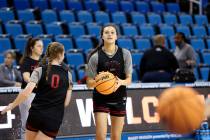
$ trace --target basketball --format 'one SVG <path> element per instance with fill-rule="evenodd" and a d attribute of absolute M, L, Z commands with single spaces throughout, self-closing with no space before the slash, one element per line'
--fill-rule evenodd
<path fill-rule="evenodd" d="M 102 72 L 98 74 L 95 79 L 97 84 L 96 85 L 96 90 L 100 93 L 106 95 L 108 95 L 114 92 L 116 80 L 116 78 L 112 73 L 108 72 Z"/>
<path fill-rule="evenodd" d="M 190 133 L 199 128 L 199 127 L 201 123 L 204 119 L 204 103 L 199 96 L 198 92 L 191 88 L 179 86 L 175 87 L 164 90 L 159 99 L 159 104 L 157 108 L 157 112 L 159 113 L 160 121 L 161 121 L 167 126 L 170 131 L 181 134 L 186 134 Z"/>

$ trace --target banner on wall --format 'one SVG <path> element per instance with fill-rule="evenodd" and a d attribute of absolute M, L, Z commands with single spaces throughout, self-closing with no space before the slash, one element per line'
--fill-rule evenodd
<path fill-rule="evenodd" d="M 165 131 L 165 128 L 160 124 L 157 112 L 155 110 L 158 104 L 158 97 L 164 88 L 152 88 L 154 89 L 148 88 L 143 89 L 141 88 L 132 88 L 127 90 L 128 95 L 126 108 L 127 114 L 125 118 L 125 124 L 123 132 L 130 133 L 155 132 Z M 65 110 L 65 114 L 63 122 L 59 132 L 59 136 L 70 136 L 70 137 L 82 135 L 91 135 L 95 134 L 95 126 L 93 110 L 92 105 L 93 104 L 92 99 L 92 91 L 88 90 L 74 90 L 72 96 L 70 104 Z M 20 128 L 21 124 L 20 119 L 19 109 L 18 107 L 4 115 L 0 119 L 0 139 L 5 138 L 1 140 L 13 140 L 19 138 L 20 134 Z M 0 90 L 1 94 L 0 95 L 0 111 L 9 103 L 15 99 L 17 95 L 15 91 L 6 92 L 4 93 Z M 199 91 L 203 97 L 203 99 L 208 96 L 210 87 L 198 87 L 194 89 Z M 108 118 L 108 124 L 110 127 L 110 118 Z"/>

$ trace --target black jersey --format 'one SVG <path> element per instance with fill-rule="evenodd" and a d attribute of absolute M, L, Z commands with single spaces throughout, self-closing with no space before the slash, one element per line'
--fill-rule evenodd
<path fill-rule="evenodd" d="M 69 87 L 68 71 L 64 66 L 52 65 L 48 75 L 48 79 L 46 79 L 47 67 L 42 67 L 42 75 L 38 83 L 36 96 L 35 97 L 32 103 L 31 107 L 30 112 L 39 112 L 43 115 L 49 116 L 49 117 L 57 119 L 61 119 L 63 118 L 64 108 L 64 103 L 66 96 L 67 91 Z"/>
<path fill-rule="evenodd" d="M 123 55 L 122 48 L 118 47 L 118 49 L 115 55 L 111 58 L 108 57 L 103 50 L 99 50 L 98 53 L 98 62 L 97 73 L 101 72 L 102 71 L 108 71 L 120 78 L 124 80 L 126 76 L 125 77 L 124 66 L 124 60 Z M 97 102 L 116 102 L 121 101 L 127 96 L 126 93 L 126 87 L 124 86 L 120 86 L 116 92 L 109 95 L 103 95 L 97 92 L 97 90 L 94 90 L 93 97 L 94 101 Z"/>
<path fill-rule="evenodd" d="M 29 72 L 30 74 L 31 75 L 34 69 L 38 67 L 39 61 L 37 60 L 35 60 L 29 57 L 26 57 L 23 62 L 20 66 L 21 74 L 23 75 L 24 72 Z M 27 84 L 24 80 L 23 78 L 22 82 L 21 89 L 24 89 L 25 88 Z M 36 89 L 35 89 L 32 91 L 36 93 Z"/>

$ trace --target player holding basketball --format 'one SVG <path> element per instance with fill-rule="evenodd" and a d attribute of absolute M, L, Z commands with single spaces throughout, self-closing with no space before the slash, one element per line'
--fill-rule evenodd
<path fill-rule="evenodd" d="M 29 114 L 26 125 L 26 140 L 51 140 L 56 137 L 63 118 L 64 112 L 64 108 L 69 104 L 71 95 L 72 83 L 72 78 L 71 74 L 68 69 L 68 68 L 61 64 L 64 58 L 64 46 L 57 42 L 52 42 L 48 47 L 45 56 L 43 60 L 43 65 L 35 69 L 32 74 L 29 82 L 24 90 L 19 94 L 17 98 L 2 111 L 2 114 L 6 113 L 6 111 L 11 110 L 21 103 L 29 97 L 34 88 L 37 86 L 37 92 L 29 110 Z M 47 58 L 48 64 L 45 63 Z"/>
<path fill-rule="evenodd" d="M 43 43 L 41 39 L 37 38 L 30 38 L 27 43 L 24 53 L 20 61 L 20 68 L 23 79 L 21 87 L 21 89 L 24 89 L 29 81 L 30 80 L 30 76 L 35 68 L 38 67 L 39 61 L 41 56 L 43 52 Z M 26 129 L 25 127 L 26 125 L 26 121 L 28 116 L 28 112 L 31 105 L 31 103 L 34 98 L 36 92 L 37 91 L 33 90 L 33 93 L 21 104 L 19 106 L 21 118 L 21 137 L 23 140 Z"/>
<path fill-rule="evenodd" d="M 107 132 L 107 117 L 109 112 L 111 116 L 111 140 L 117 140 L 121 139 L 121 135 L 123 128 L 124 123 L 124 119 L 126 112 L 126 96 L 127 98 L 126 90 L 126 86 L 131 83 L 132 69 L 132 62 L 131 55 L 129 51 L 116 45 L 117 35 L 117 29 L 115 25 L 110 24 L 103 27 L 101 31 L 102 44 L 98 47 L 91 53 L 89 58 L 87 76 L 88 74 L 87 83 L 88 88 L 96 88 L 96 82 L 94 79 L 96 75 L 103 71 L 108 71 L 114 74 L 117 78 L 115 90 L 116 91 L 109 95 L 103 95 L 99 93 L 94 89 L 93 96 L 93 105 L 95 117 L 96 127 L 96 140 L 105 140 Z"/>

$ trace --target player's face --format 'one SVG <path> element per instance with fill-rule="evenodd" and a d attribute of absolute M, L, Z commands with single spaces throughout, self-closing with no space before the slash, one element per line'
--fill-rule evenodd
<path fill-rule="evenodd" d="M 115 28 L 111 26 L 108 26 L 104 28 L 102 38 L 104 41 L 104 43 L 113 44 L 115 44 L 115 42 L 117 39 L 117 33 Z"/>
<path fill-rule="evenodd" d="M 38 42 L 37 40 L 32 50 L 32 53 L 36 53 L 34 54 L 41 56 L 43 52 L 43 43 L 40 39 Z"/>

